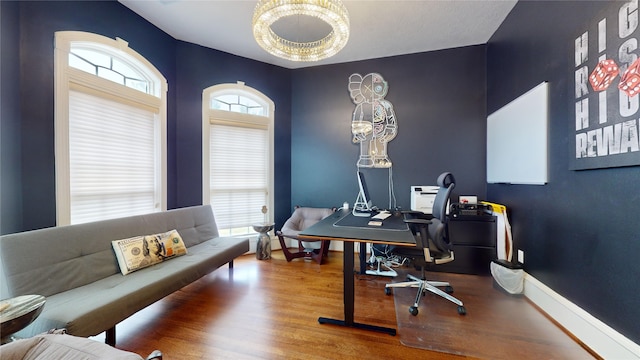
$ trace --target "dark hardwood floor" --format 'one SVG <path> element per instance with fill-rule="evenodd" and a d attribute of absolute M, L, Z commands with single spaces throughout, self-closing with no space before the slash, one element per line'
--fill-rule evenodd
<path fill-rule="evenodd" d="M 466 357 L 408 347 L 401 344 L 399 337 L 367 331 L 320 324 L 317 320 L 319 316 L 343 318 L 342 275 L 342 254 L 332 252 L 323 265 L 298 259 L 287 264 L 281 251 L 274 251 L 272 260 L 256 261 L 254 254 L 237 258 L 232 272 L 225 266 L 139 312 L 117 326 L 117 347 L 138 353 L 145 356 L 155 349 L 163 350 L 166 360 L 197 359 L 439 359 L 461 359 Z M 355 321 L 396 328 L 396 317 L 393 296 L 385 296 L 383 288 L 388 278 L 356 275 L 356 294 Z M 540 354 L 532 353 L 530 359 L 566 358 L 560 354 Z M 567 334 L 565 341 L 574 347 L 575 341 Z M 533 345 L 538 339 L 524 339 Z M 429 316 L 427 309 L 418 316 Z M 585 350 L 585 358 L 594 358 Z M 460 315 L 451 311 L 452 319 Z M 478 325 L 491 328 L 491 323 Z M 497 344 L 486 343 L 488 349 Z M 105 339 L 101 333 L 96 339 Z M 545 326 L 555 326 L 547 321 Z M 466 334 L 460 334 L 461 342 Z"/>

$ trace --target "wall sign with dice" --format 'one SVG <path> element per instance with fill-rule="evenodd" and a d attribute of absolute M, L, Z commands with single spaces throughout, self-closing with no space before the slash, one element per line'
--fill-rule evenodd
<path fill-rule="evenodd" d="M 570 91 L 572 97 L 570 126 L 575 135 L 572 139 L 570 147 L 570 169 L 575 170 L 640 165 L 640 63 L 640 51 L 638 43 L 640 36 L 640 29 L 638 0 L 625 2 L 612 2 L 603 14 L 578 31 L 573 43 L 574 57 L 571 62 L 571 78 L 574 78 L 574 86 Z"/>

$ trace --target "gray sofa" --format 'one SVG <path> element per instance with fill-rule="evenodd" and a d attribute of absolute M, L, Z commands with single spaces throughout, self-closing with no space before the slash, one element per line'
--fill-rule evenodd
<path fill-rule="evenodd" d="M 227 263 L 232 269 L 233 259 L 249 251 L 249 238 L 220 237 L 210 205 L 177 209 L 163 212 L 84 224 L 56 227 L 0 236 L 0 299 L 36 293 L 47 298 L 42 314 L 30 325 L 16 335 L 20 337 L 28 337 L 54 329 L 66 329 L 68 334 L 84 337 L 93 336 L 106 331 L 106 342 L 115 346 L 115 325 L 138 311 Z M 110 241 L 144 235 L 165 232 L 176 228 L 187 248 L 187 254 L 122 276 Z"/>

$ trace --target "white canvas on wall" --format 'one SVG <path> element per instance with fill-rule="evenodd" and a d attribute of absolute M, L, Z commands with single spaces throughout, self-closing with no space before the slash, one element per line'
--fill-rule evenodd
<path fill-rule="evenodd" d="M 548 182 L 548 83 L 543 82 L 487 117 L 487 183 L 530 184 L 542 185 Z"/>

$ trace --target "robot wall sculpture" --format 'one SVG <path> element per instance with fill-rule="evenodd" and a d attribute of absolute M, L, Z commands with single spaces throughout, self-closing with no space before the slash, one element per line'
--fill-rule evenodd
<path fill-rule="evenodd" d="M 352 101 L 356 106 L 353 112 L 351 132 L 353 136 L 352 142 L 360 144 L 360 154 L 357 163 L 357 167 L 374 168 L 390 168 L 392 164 L 387 151 L 387 143 L 396 137 L 397 131 L 397 125 L 393 105 L 385 99 L 388 89 L 388 84 L 380 74 L 370 73 L 364 76 L 356 73 L 350 76 L 348 87 Z"/>

